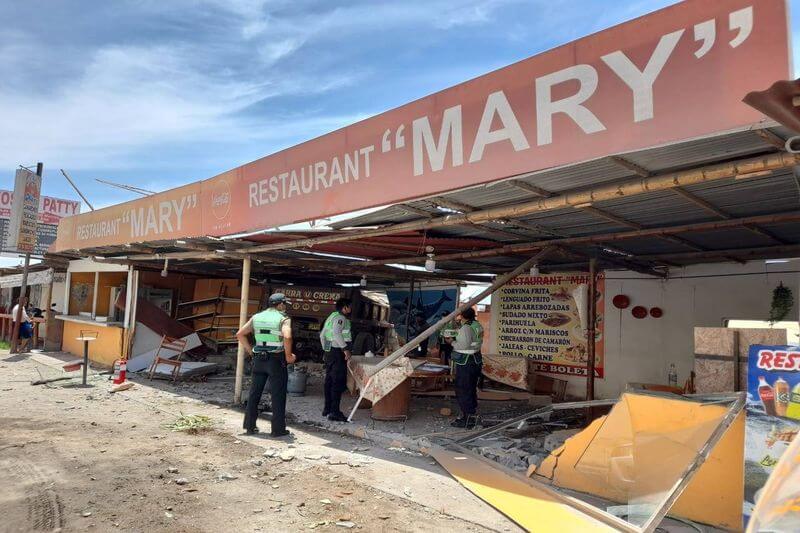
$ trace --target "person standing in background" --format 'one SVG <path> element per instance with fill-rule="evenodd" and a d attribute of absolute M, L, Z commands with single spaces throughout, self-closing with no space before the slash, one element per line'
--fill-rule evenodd
<path fill-rule="evenodd" d="M 13 327 L 18 328 L 18 337 L 19 341 L 17 353 L 22 353 L 28 350 L 31 341 L 33 330 L 32 323 L 26 309 L 27 298 L 23 296 L 20 296 L 17 304 L 13 306 L 11 312 Z M 16 318 L 20 305 L 22 305 L 21 315 L 21 319 L 19 324 L 16 323 Z"/>
<path fill-rule="evenodd" d="M 292 338 L 291 319 L 286 315 L 287 305 L 291 302 L 281 293 L 275 293 L 269 297 L 269 308 L 254 315 L 236 334 L 237 339 L 243 346 L 246 353 L 252 356 L 253 374 L 243 425 L 248 436 L 259 432 L 256 423 L 258 416 L 258 408 L 265 384 L 269 379 L 272 402 L 271 437 L 282 437 L 291 434 L 286 428 L 285 418 L 288 378 L 287 364 L 295 364 L 296 358 L 292 351 Z M 252 332 L 255 338 L 255 347 L 250 345 L 249 336 Z"/>
<path fill-rule="evenodd" d="M 352 310 L 352 303 L 350 299 L 341 298 L 336 301 L 336 310 L 330 314 L 326 320 L 320 333 L 320 340 L 324 351 L 325 375 L 324 389 L 325 395 L 325 401 L 322 416 L 326 416 L 330 421 L 346 422 L 347 418 L 341 411 L 340 406 L 341 396 L 347 386 L 347 363 L 351 357 L 352 341 L 351 324 L 348 318 Z"/>
<path fill-rule="evenodd" d="M 461 326 L 453 343 L 453 350 L 452 359 L 455 365 L 456 373 L 454 384 L 457 402 L 461 411 L 461 417 L 455 420 L 451 425 L 455 427 L 470 428 L 475 424 L 474 416 L 477 412 L 477 389 L 482 369 L 482 362 L 481 347 L 483 340 L 483 328 L 475 318 L 475 311 L 471 308 L 467 308 L 457 317 L 460 321 Z"/>

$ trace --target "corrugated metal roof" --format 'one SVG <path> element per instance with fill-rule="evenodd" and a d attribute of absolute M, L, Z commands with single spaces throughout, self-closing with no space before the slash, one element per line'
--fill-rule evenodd
<path fill-rule="evenodd" d="M 515 227 L 511 224 L 490 223 L 484 226 L 447 226 L 428 231 L 428 235 L 486 239 L 502 243 L 544 240 L 554 235 L 569 236 L 588 236 L 644 228 L 673 226 L 723 219 L 706 208 L 674 191 L 658 191 L 629 197 L 597 202 L 591 206 L 623 221 L 614 221 L 585 210 L 572 208 L 553 210 L 520 217 L 516 221 L 542 229 Z M 719 210 L 723 216 L 736 218 L 800 210 L 800 188 L 791 171 L 784 170 L 767 177 L 737 180 L 731 179 L 695 185 L 684 190 Z M 624 159 L 653 174 L 713 164 L 775 151 L 775 147 L 751 130 L 733 133 L 625 154 Z M 695 247 L 659 237 L 629 239 L 613 243 L 614 248 L 636 255 L 667 255 L 700 249 L 707 250 L 756 247 L 778 244 L 775 240 L 745 228 L 733 228 L 711 233 L 694 233 L 677 236 Z M 634 171 L 608 158 L 560 168 L 546 170 L 514 178 L 520 181 L 556 194 L 639 177 Z M 541 197 L 506 180 L 440 195 L 444 204 L 463 204 L 477 210 L 516 204 Z M 422 219 L 420 215 L 396 205 L 366 215 L 335 224 L 334 228 L 386 225 Z M 449 261 L 445 266 L 453 269 L 487 265 L 498 268 L 518 264 L 522 257 L 478 259 L 479 265 Z M 784 224 L 767 230 L 784 243 L 800 243 L 800 224 Z M 436 206 L 437 197 L 407 202 L 413 212 L 422 210 L 436 217 L 448 212 Z M 777 127 L 770 130 L 779 136 L 788 134 L 785 129 Z M 584 252 L 591 248 L 577 246 Z"/>

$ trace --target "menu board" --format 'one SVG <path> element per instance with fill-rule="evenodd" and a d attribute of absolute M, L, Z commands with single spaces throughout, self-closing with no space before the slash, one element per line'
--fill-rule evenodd
<path fill-rule="evenodd" d="M 745 474 L 744 517 L 748 519 L 765 483 L 784 452 L 800 430 L 800 346 L 779 346 L 751 345 L 748 354 L 748 380 L 746 414 L 745 458 Z"/>
<path fill-rule="evenodd" d="M 56 240 L 58 222 L 63 218 L 80 213 L 81 202 L 77 201 L 41 196 L 39 200 L 39 208 L 37 216 L 36 233 L 36 243 L 31 255 L 42 257 Z M 8 245 L 9 240 L 11 209 L 13 198 L 13 191 L 0 190 L 0 256 L 18 257 L 19 253 Z"/>
<path fill-rule="evenodd" d="M 501 356 L 524 357 L 534 361 L 534 370 L 547 373 L 580 376 L 587 376 L 588 285 L 589 276 L 582 273 L 562 273 L 536 276 L 521 276 L 512 280 L 497 291 L 492 298 L 492 320 L 496 342 L 496 353 Z M 601 274 L 597 280 L 595 335 L 595 377 L 603 378 L 603 305 L 604 279 Z"/>

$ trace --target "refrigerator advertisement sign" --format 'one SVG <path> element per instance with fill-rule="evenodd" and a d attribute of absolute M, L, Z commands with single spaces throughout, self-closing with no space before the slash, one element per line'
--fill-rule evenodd
<path fill-rule="evenodd" d="M 800 429 L 800 346 L 779 346 L 751 345 L 748 356 L 748 381 L 746 414 L 744 518 L 747 522 L 770 474 Z"/>

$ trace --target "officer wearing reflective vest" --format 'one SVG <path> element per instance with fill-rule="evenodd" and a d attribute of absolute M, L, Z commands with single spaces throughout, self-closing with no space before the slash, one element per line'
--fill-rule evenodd
<path fill-rule="evenodd" d="M 292 352 L 292 338 L 291 321 L 286 312 L 289 301 L 283 293 L 275 293 L 269 297 L 269 308 L 254 315 L 235 335 L 244 348 L 245 353 L 252 356 L 252 381 L 245 412 L 244 427 L 248 436 L 259 432 L 256 423 L 258 416 L 258 408 L 265 384 L 269 379 L 272 404 L 271 437 L 279 437 L 289 435 L 285 422 L 286 401 L 288 378 L 287 364 L 296 363 L 296 357 Z M 250 333 L 254 335 L 255 345 L 251 346 L 249 340 Z"/>
<path fill-rule="evenodd" d="M 336 303 L 336 310 L 329 315 L 324 324 L 320 334 L 320 340 L 324 351 L 325 375 L 324 389 L 325 397 L 325 403 L 322 415 L 328 417 L 329 420 L 343 422 L 347 420 L 346 416 L 340 411 L 340 402 L 342 394 L 346 389 L 347 373 L 347 362 L 351 356 L 352 337 L 350 320 L 348 318 L 352 308 L 352 301 L 346 298 L 340 298 Z"/>
<path fill-rule="evenodd" d="M 477 411 L 477 389 L 482 367 L 481 347 L 483 340 L 483 329 L 481 325 L 475 318 L 475 310 L 467 307 L 458 317 L 461 326 L 452 344 L 453 348 L 452 358 L 456 371 L 454 382 L 455 394 L 462 415 L 450 425 L 456 427 L 473 427 L 475 422 L 474 417 Z"/>
<path fill-rule="evenodd" d="M 439 331 L 439 342 L 440 356 L 444 365 L 450 365 L 451 356 L 453 348 L 451 343 L 457 336 L 459 326 L 455 319 L 445 324 Z"/>

